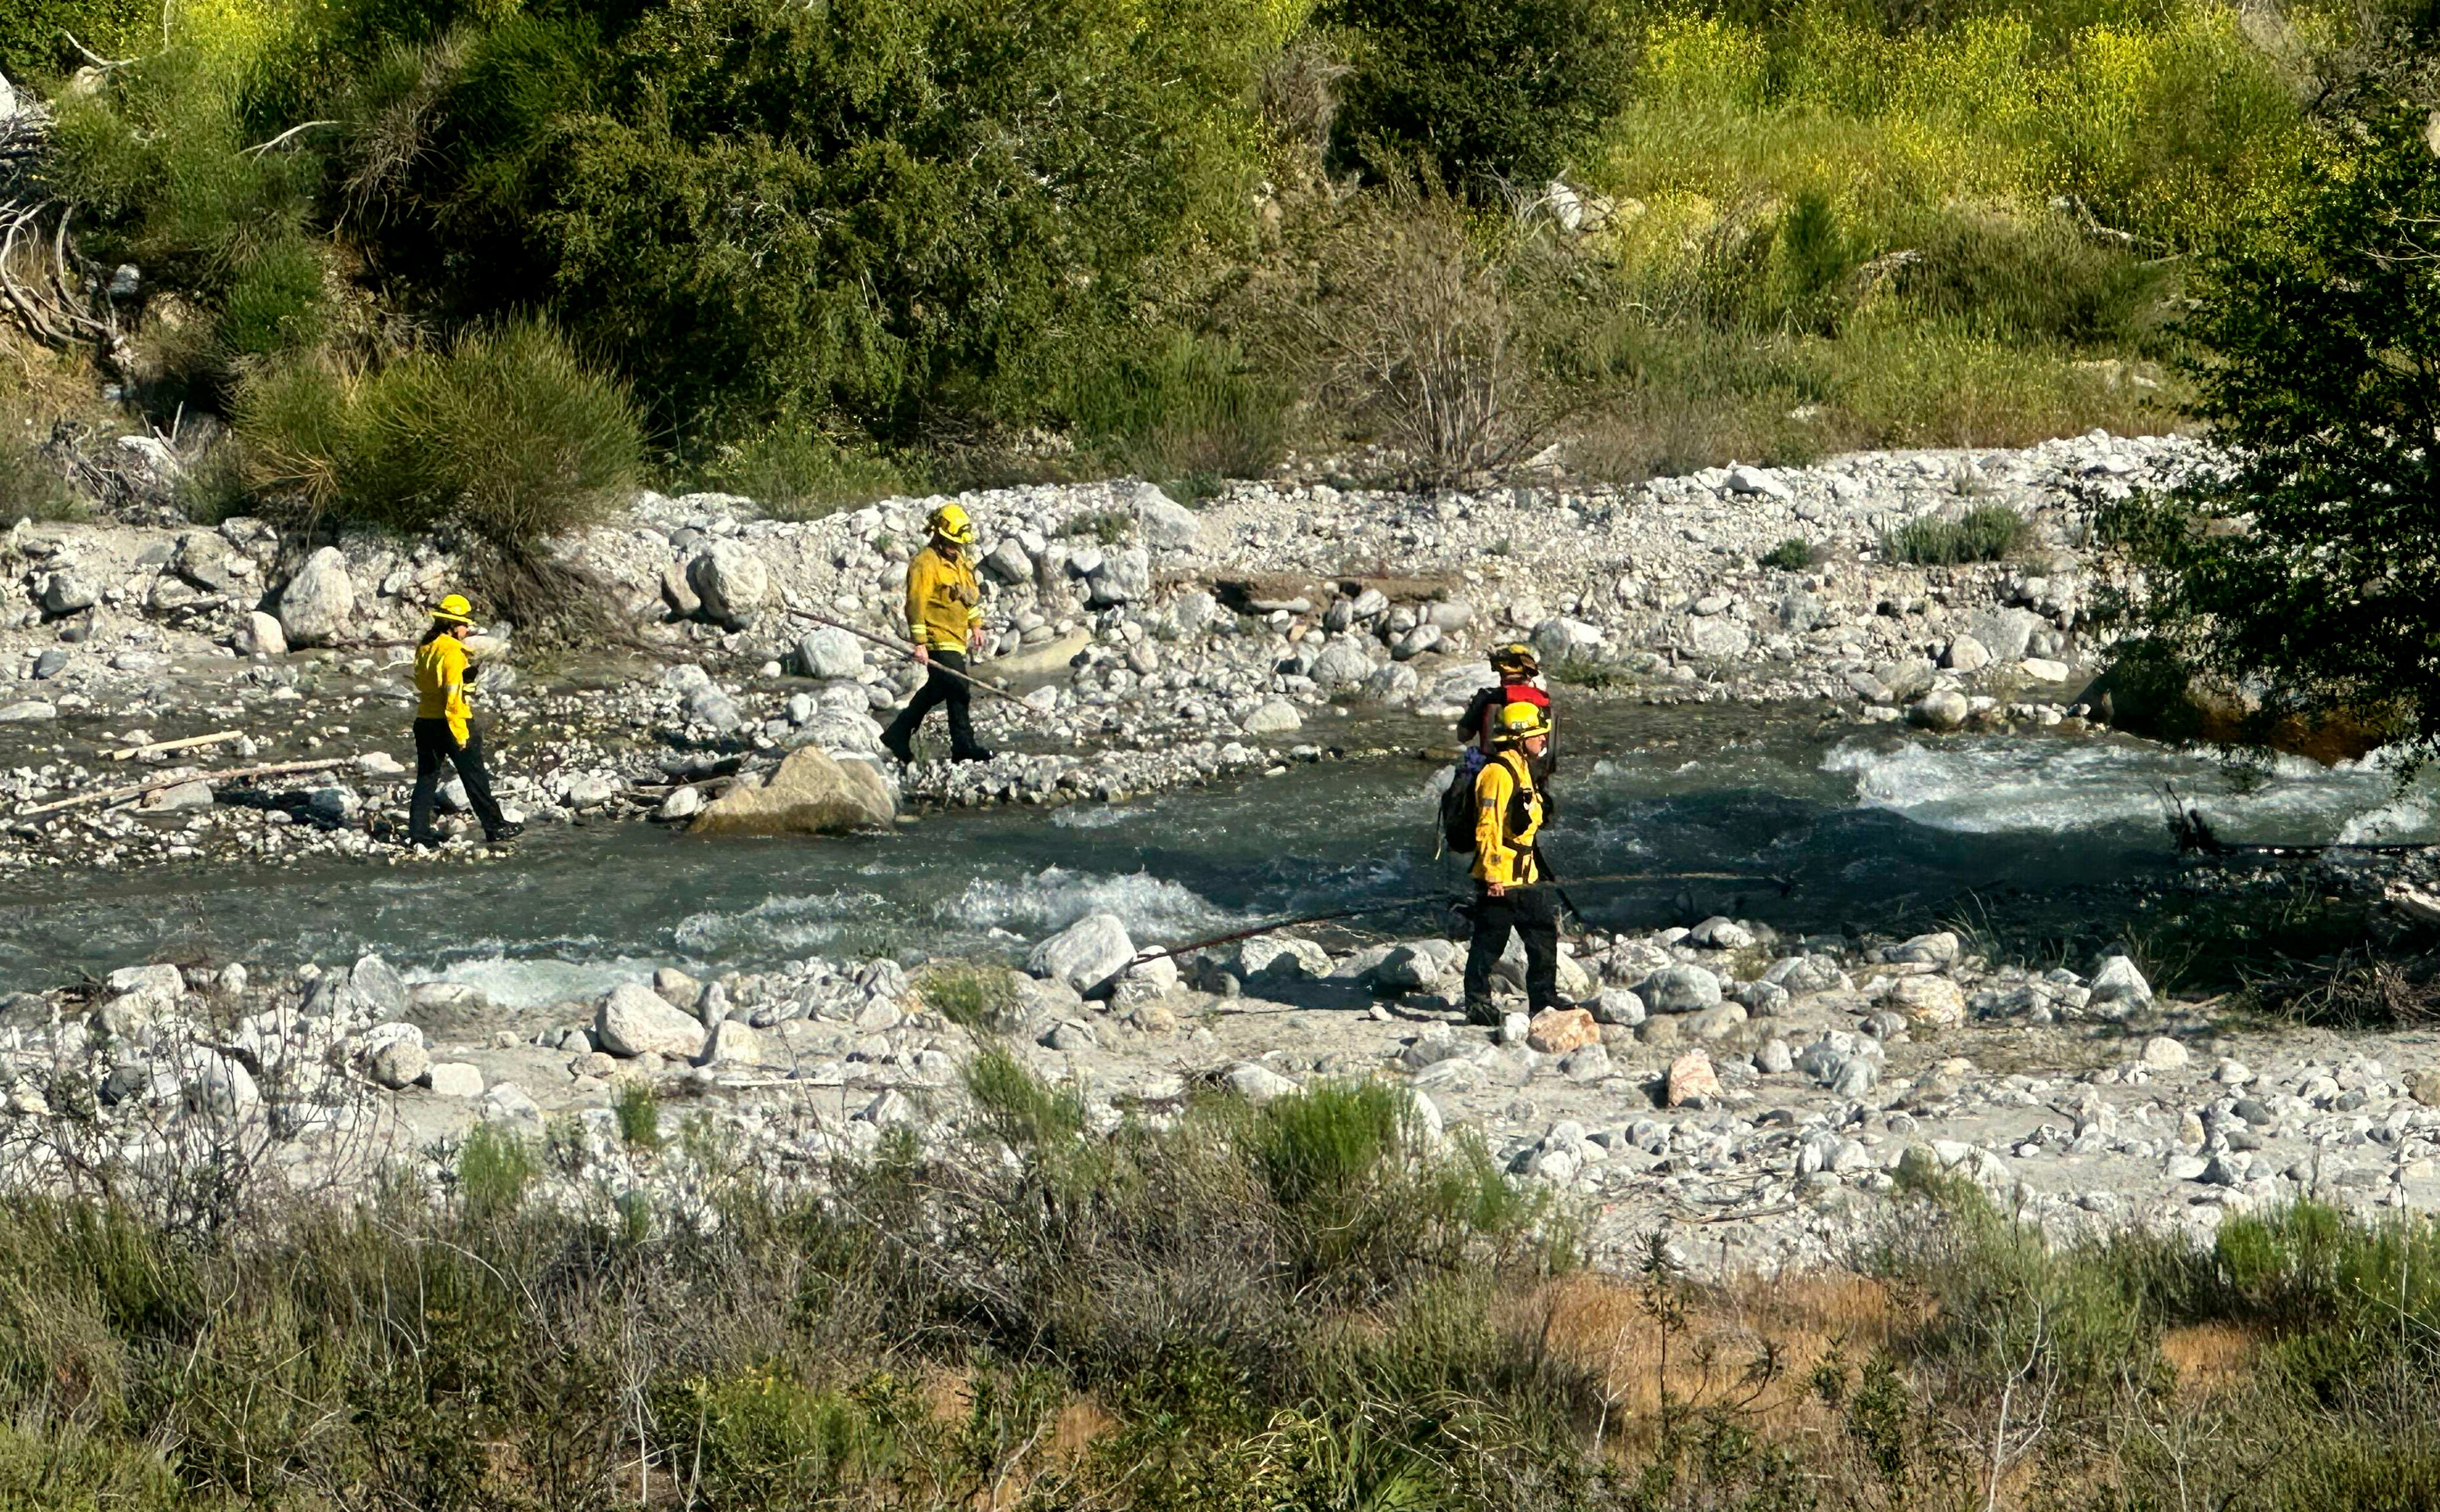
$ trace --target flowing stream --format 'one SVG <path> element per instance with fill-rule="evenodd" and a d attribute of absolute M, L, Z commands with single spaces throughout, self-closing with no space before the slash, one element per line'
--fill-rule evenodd
<path fill-rule="evenodd" d="M 1280 915 L 1457 890 L 1462 873 L 1432 856 L 1436 765 L 1407 757 L 1297 766 L 1283 775 L 1105 806 L 950 812 L 888 835 L 820 840 L 709 842 L 638 824 L 536 829 L 509 857 L 470 865 L 302 864 L 287 868 L 178 868 L 139 874 L 54 873 L 0 883 L 0 988 L 34 987 L 180 950 L 277 964 L 382 950 L 415 975 L 446 974 L 511 1005 L 580 997 L 664 963 L 743 968 L 798 956 L 1006 952 L 1096 909 L 1121 914 L 1140 942 L 1174 943 Z M 1549 856 L 1565 876 L 1626 872 L 1736 872 L 1790 877 L 1794 888 L 1702 882 L 1606 883 L 1570 890 L 1596 924 L 1654 927 L 1727 911 L 1805 931 L 1922 927 L 1979 908 L 2021 916 L 2090 910 L 2099 891 L 2163 874 L 2174 863 L 2162 824 L 2162 784 L 2201 806 L 2226 839 L 2304 841 L 2440 838 L 2428 784 L 2400 790 L 2377 765 L 2326 769 L 2290 759 L 2252 774 L 2117 737 L 1929 737 L 1823 721 L 1820 709 L 1580 709 L 1570 720 Z M 1349 734 L 1412 747 L 1420 729 L 1409 722 Z M 1426 928 L 1435 915 L 1417 909 L 1403 927 Z"/>

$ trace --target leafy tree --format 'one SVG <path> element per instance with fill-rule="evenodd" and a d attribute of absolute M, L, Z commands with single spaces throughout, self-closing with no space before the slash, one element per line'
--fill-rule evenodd
<path fill-rule="evenodd" d="M 1480 199 L 1506 183 L 1536 187 L 1561 171 L 1594 140 L 1624 103 L 1627 76 L 1624 31 L 1607 0 L 1330 0 L 1316 12 L 1317 22 L 1347 37 L 1355 63 L 1334 126 L 1334 154 L 1339 162 L 1382 177 L 1426 166 L 1452 189 Z"/>
<path fill-rule="evenodd" d="M 2440 117 L 2394 103 L 2361 117 L 2311 151 L 2307 178 L 2319 188 L 2257 234 L 2221 246 L 2203 261 L 2187 331 L 2211 355 L 2195 367 L 2200 414 L 2226 448 L 2222 460 L 2169 495 L 2119 507 L 2104 522 L 2149 573 L 2139 635 L 2121 655 L 2136 666 L 2183 666 L 2260 693 L 2265 722 L 2338 713 L 2384 725 L 2425 756 L 2440 748 Z"/>
<path fill-rule="evenodd" d="M 886 441 L 934 438 L 993 411 L 1020 421 L 1029 359 L 1054 336 L 1131 316 L 1211 242 L 1244 234 L 1257 155 L 1249 92 L 1264 32 L 1258 6 L 1163 0 L 678 0 L 622 17 L 607 9 L 581 17 L 512 16 L 458 50 L 462 62 L 428 114 L 434 127 L 369 215 L 378 267 L 456 321 L 542 304 L 588 350 L 611 358 L 654 407 L 655 426 L 688 441 L 732 435 L 781 412 L 833 413 Z"/>

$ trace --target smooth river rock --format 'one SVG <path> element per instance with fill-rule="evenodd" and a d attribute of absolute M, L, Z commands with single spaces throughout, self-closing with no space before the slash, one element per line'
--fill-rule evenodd
<path fill-rule="evenodd" d="M 832 833 L 890 823 L 895 814 L 895 799 L 878 772 L 865 761 L 836 759 L 810 745 L 792 752 L 767 782 L 760 787 L 734 787 L 694 815 L 688 833 L 711 836 L 803 835 Z"/>

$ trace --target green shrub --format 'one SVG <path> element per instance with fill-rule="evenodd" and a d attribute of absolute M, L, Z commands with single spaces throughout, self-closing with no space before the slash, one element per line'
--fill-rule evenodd
<path fill-rule="evenodd" d="M 915 986 L 926 1006 L 961 1027 L 980 1032 L 1001 1028 L 1018 1002 L 1014 974 L 1005 967 L 984 963 L 941 963 L 928 967 L 917 977 Z"/>
<path fill-rule="evenodd" d="M 220 309 L 219 344 L 222 352 L 240 358 L 310 347 L 320 333 L 319 308 L 322 297 L 322 267 L 312 246 L 301 236 L 283 239 L 245 261 L 229 282 Z"/>
<path fill-rule="evenodd" d="M 526 1189 L 540 1169 L 532 1150 L 525 1141 L 490 1121 L 477 1123 L 468 1131 L 458 1154 L 456 1174 L 459 1196 L 468 1215 L 479 1218 L 496 1217 L 513 1212 L 523 1200 Z"/>
<path fill-rule="evenodd" d="M 626 1081 L 614 1095 L 612 1107 L 623 1143 L 632 1149 L 652 1150 L 659 1148 L 662 1142 L 659 1097 L 650 1083 L 640 1080 Z"/>
<path fill-rule="evenodd" d="M 916 492 L 916 481 L 902 466 L 878 455 L 846 446 L 802 419 L 781 419 L 721 448 L 701 466 L 696 477 L 704 487 L 750 496 L 777 518 L 809 519 L 876 499 Z"/>
<path fill-rule="evenodd" d="M 71 486 L 50 459 L 34 446 L 0 445 L 0 477 L 8 480 L 0 490 L 0 520 L 11 525 L 21 517 L 42 522 L 81 522 L 90 518 L 90 506 Z"/>
<path fill-rule="evenodd" d="M 1821 547 L 1801 537 L 1788 537 L 1759 558 L 1758 565 L 1764 567 L 1789 572 L 1803 571 L 1818 564 L 1821 557 Z"/>
<path fill-rule="evenodd" d="M 2021 549 L 2031 538 L 2031 527 L 2020 514 L 2002 506 L 1987 505 L 1969 510 L 1958 520 L 1929 518 L 1911 521 L 1884 536 L 1881 552 L 1886 560 L 1918 566 L 1948 566 L 2002 560 Z"/>
<path fill-rule="evenodd" d="M 983 1129 L 1013 1148 L 1037 1153 L 1076 1136 L 1085 1126 L 1085 1108 L 1081 1094 L 1073 1089 L 1053 1089 L 1045 1084 L 1006 1050 L 995 1044 L 968 1063 L 963 1077 Z"/>
<path fill-rule="evenodd" d="M 1155 22 L 1121 0 L 979 9 L 942 0 L 873 8 L 805 7 L 783 0 L 712 0 L 709 4 L 602 12 L 599 29 L 528 18 L 486 34 L 439 104 L 431 144 L 366 218 L 386 264 L 446 310 L 495 318 L 537 301 L 630 379 L 690 464 L 795 406 L 890 444 L 965 437 L 999 419 L 1029 424 L 1045 393 L 1014 381 L 1056 333 L 1131 316 L 1140 298 L 1166 286 L 1172 256 L 1241 238 L 1255 143 L 1245 110 L 1262 34 L 1252 8 L 1167 8 Z"/>
<path fill-rule="evenodd" d="M 1624 38 L 1613 9 L 1596 0 L 1521 0 L 1500 5 L 1469 4 L 1464 0 L 1329 0 L 1313 13 L 1316 25 L 1346 41 L 1355 71 L 1343 81 L 1333 134 L 1334 156 L 1382 178 L 1424 169 L 1461 194 L 1496 202 L 1504 184 L 1537 191 L 1546 180 L 1579 166 L 1622 103 L 1627 74 Z"/>
<path fill-rule="evenodd" d="M 529 550 L 545 536 L 587 522 L 635 479 L 641 443 L 632 407 L 618 387 L 587 368 L 548 326 L 523 321 L 468 333 L 443 352 L 415 352 L 369 372 L 311 356 L 269 367 L 249 377 L 239 391 L 235 420 L 249 482 L 268 512 L 293 521 L 335 518 L 401 531 L 424 531 L 446 521 L 505 550 Z"/>
<path fill-rule="evenodd" d="M 2148 575 L 2134 627 L 2114 654 L 2130 657 L 2151 643 L 2162 658 L 2259 692 L 2260 730 L 2334 716 L 2389 731 L 2419 759 L 2440 749 L 2440 707 L 2417 660 L 2396 650 L 2440 634 L 2440 614 L 2401 567 L 2440 551 L 2440 520 L 2413 501 L 2431 496 L 2440 461 L 2418 439 L 2425 387 L 2411 375 L 2440 357 L 2440 293 L 2409 268 L 2425 253 L 2419 228 L 2440 210 L 2423 112 L 2386 99 L 2317 142 L 2309 159 L 2315 188 L 2269 226 L 2212 245 L 2197 275 L 2196 302 L 2181 330 L 2208 354 L 2191 368 L 2201 393 L 2195 409 L 2229 447 L 2227 466 L 2197 470 L 2172 492 L 2139 495 L 2104 512 L 2099 524 Z"/>
<path fill-rule="evenodd" d="M 1062 406 L 1071 416 L 1084 444 L 1108 469 L 1166 482 L 1250 477 L 1265 476 L 1283 454 L 1291 392 L 1236 345 L 1182 332 L 1156 333 L 1143 342 L 1115 342 L 1108 357 L 1078 369 Z"/>
<path fill-rule="evenodd" d="M 85 63 L 62 33 L 72 31 L 79 40 L 109 58 L 124 58 L 158 36 L 159 9 L 144 0 L 0 0 L 0 74 L 18 83 L 45 83 L 70 74 Z"/>
<path fill-rule="evenodd" d="M 1133 515 L 1123 511 L 1086 511 L 1070 517 L 1063 528 L 1063 534 L 1071 537 L 1088 539 L 1104 547 L 1116 546 L 1129 537 L 1136 530 L 1136 521 Z"/>
<path fill-rule="evenodd" d="M 1910 240 L 1920 258 L 1898 271 L 1893 287 L 1911 306 L 2000 338 L 2090 347 L 2157 340 L 2160 312 L 2170 290 L 2168 265 L 2097 242 L 2054 213 L 2029 222 L 1988 212 L 1944 213 Z"/>

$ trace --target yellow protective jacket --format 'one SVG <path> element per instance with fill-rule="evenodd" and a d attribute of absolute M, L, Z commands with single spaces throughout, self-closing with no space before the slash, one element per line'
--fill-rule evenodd
<path fill-rule="evenodd" d="M 983 620 L 978 582 L 970 553 L 961 552 L 954 559 L 944 558 L 937 547 L 928 546 L 914 556 L 908 566 L 906 612 L 911 640 L 929 649 L 964 653 L 969 646 L 972 628 Z"/>
<path fill-rule="evenodd" d="M 1540 880 L 1534 847 L 1543 817 L 1543 800 L 1534 785 L 1527 757 L 1513 747 L 1498 752 L 1478 774 L 1475 789 L 1477 800 L 1476 859 L 1471 874 L 1478 880 L 1505 886 L 1530 884 Z"/>
<path fill-rule="evenodd" d="M 421 644 L 415 654 L 415 678 L 419 695 L 418 719 L 446 719 L 453 738 L 461 747 L 469 739 L 471 711 L 464 691 L 470 659 L 463 645 L 455 635 L 441 634 Z"/>

